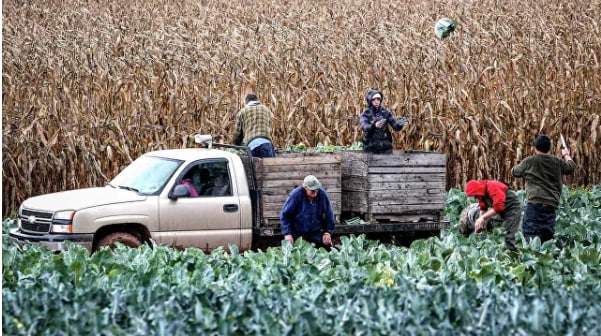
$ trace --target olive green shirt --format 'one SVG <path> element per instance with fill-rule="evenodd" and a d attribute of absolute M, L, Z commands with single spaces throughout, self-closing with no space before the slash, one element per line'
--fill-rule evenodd
<path fill-rule="evenodd" d="M 576 167 L 575 161 L 571 160 L 565 161 L 557 157 L 550 155 L 534 155 L 524 159 L 523 161 L 511 169 L 512 176 L 517 177 L 521 177 L 525 179 L 525 188 L 528 195 L 528 202 L 533 203 L 549 205 L 557 209 L 559 205 L 563 182 L 562 176 L 572 174 Z"/>

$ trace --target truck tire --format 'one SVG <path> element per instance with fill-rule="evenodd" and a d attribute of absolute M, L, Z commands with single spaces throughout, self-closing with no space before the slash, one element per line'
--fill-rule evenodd
<path fill-rule="evenodd" d="M 118 242 L 128 247 L 135 248 L 139 247 L 142 243 L 139 238 L 132 234 L 124 232 L 114 232 L 108 234 L 99 240 L 96 250 L 98 250 L 104 246 L 106 246 L 112 249 L 116 248 L 115 243 Z"/>

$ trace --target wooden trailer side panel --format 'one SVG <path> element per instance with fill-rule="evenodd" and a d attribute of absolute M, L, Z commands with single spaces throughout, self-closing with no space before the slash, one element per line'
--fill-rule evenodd
<path fill-rule="evenodd" d="M 446 196 L 446 157 L 444 153 L 415 151 L 395 151 L 391 154 L 374 154 L 357 151 L 343 151 L 342 156 L 342 212 L 354 214 L 363 217 L 366 221 L 389 222 L 414 222 L 439 221 L 443 219 Z"/>

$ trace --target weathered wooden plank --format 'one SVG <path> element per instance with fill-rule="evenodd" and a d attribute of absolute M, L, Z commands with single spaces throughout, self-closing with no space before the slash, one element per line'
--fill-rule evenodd
<path fill-rule="evenodd" d="M 369 156 L 362 152 L 356 152 L 344 151 L 342 157 L 342 172 L 343 176 L 348 175 L 366 176 L 369 163 Z"/>
<path fill-rule="evenodd" d="M 441 193 L 433 193 L 428 195 L 415 193 L 409 194 L 410 193 L 404 194 L 385 192 L 382 192 L 374 194 L 370 194 L 370 203 L 379 202 L 388 202 L 388 204 L 409 204 L 432 203 L 444 203 L 446 199 L 445 194 Z"/>
<path fill-rule="evenodd" d="M 343 176 L 367 176 L 368 172 L 368 168 L 367 164 L 356 162 L 349 162 L 345 164 L 343 164 L 341 169 Z"/>
<path fill-rule="evenodd" d="M 434 195 L 430 198 L 426 197 L 408 197 L 390 198 L 378 197 L 377 199 L 373 199 L 373 198 L 368 201 L 369 205 L 387 205 L 391 206 L 406 205 L 432 204 L 438 204 L 442 210 L 444 208 L 445 200 L 445 196 Z"/>
<path fill-rule="evenodd" d="M 339 163 L 333 164 L 323 164 L 318 166 L 308 165 L 299 165 L 265 166 L 261 173 L 265 180 L 269 180 L 283 178 L 290 179 L 294 178 L 298 179 L 302 182 L 305 176 L 311 174 L 317 176 L 318 178 L 323 177 L 332 177 L 341 178 L 341 167 Z"/>
<path fill-rule="evenodd" d="M 341 158 L 340 154 L 324 153 L 328 155 L 318 156 L 312 156 L 290 157 L 279 157 L 264 159 L 262 163 L 263 167 L 273 166 L 292 165 L 313 165 L 330 164 L 337 163 L 341 162 Z"/>
<path fill-rule="evenodd" d="M 386 190 L 420 190 L 431 189 L 439 189 L 444 187 L 441 183 L 437 182 L 381 182 L 377 183 L 369 183 L 369 191 Z"/>
<path fill-rule="evenodd" d="M 439 211 L 444 208 L 444 204 L 437 204 L 434 203 L 432 204 L 405 205 L 392 207 L 384 205 L 371 205 L 370 208 L 371 214 L 403 213 L 422 213 L 425 211 Z"/>
<path fill-rule="evenodd" d="M 343 202 L 342 200 L 341 207 L 341 212 L 344 213 L 356 213 L 365 214 L 369 213 L 369 206 L 366 204 L 361 204 L 357 202 L 352 203 L 352 204 Z"/>
<path fill-rule="evenodd" d="M 262 194 L 262 202 L 265 203 L 280 203 L 282 206 L 288 197 L 289 193 L 281 193 L 277 194 Z M 341 195 L 343 195 L 339 192 L 328 192 L 328 196 L 331 200 L 334 199 L 341 199 Z"/>
<path fill-rule="evenodd" d="M 445 166 L 426 166 L 404 167 L 374 167 L 370 166 L 368 170 L 368 175 L 375 174 L 433 174 L 439 173 L 446 174 L 446 170 Z"/>
<path fill-rule="evenodd" d="M 343 176 L 341 179 L 342 190 L 356 191 L 367 190 L 369 185 L 369 180 L 368 182 L 367 177 L 349 176 Z"/>
<path fill-rule="evenodd" d="M 341 210 L 344 212 L 351 212 L 368 213 L 368 198 L 366 192 L 343 192 L 341 199 Z"/>
<path fill-rule="evenodd" d="M 445 174 L 370 174 L 367 180 L 371 183 L 403 182 L 430 182 L 439 183 L 439 185 L 443 187 L 445 186 L 446 176 Z"/>
<path fill-rule="evenodd" d="M 429 152 L 407 151 L 394 151 L 393 154 L 375 154 L 371 156 L 369 163 L 369 167 L 381 167 L 403 165 L 446 165 L 446 154 L 438 152 Z"/>
<path fill-rule="evenodd" d="M 437 221 L 443 218 L 442 213 L 433 212 L 432 213 L 416 214 L 399 215 L 395 214 L 382 214 L 384 215 L 375 214 L 371 217 L 380 223 L 389 222 L 413 222 L 415 223 L 429 221 Z"/>
<path fill-rule="evenodd" d="M 322 152 L 296 152 L 280 151 L 276 151 L 276 157 L 287 158 L 310 157 L 308 158 L 314 157 L 337 156 L 342 156 L 345 151 Z"/>
<path fill-rule="evenodd" d="M 302 185 L 302 180 L 298 182 L 295 178 L 294 180 L 271 180 L 263 181 L 262 186 L 263 190 L 271 189 L 276 188 L 284 188 L 290 191 L 298 186 Z M 318 178 L 322 184 L 322 188 L 329 192 L 331 190 L 336 190 L 341 191 L 341 180 L 321 179 Z"/>

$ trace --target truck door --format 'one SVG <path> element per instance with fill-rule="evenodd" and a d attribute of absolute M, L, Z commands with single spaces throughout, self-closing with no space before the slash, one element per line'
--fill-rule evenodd
<path fill-rule="evenodd" d="M 187 167 L 178 179 L 176 183 L 184 183 L 195 189 L 197 196 L 183 197 L 174 200 L 161 196 L 159 209 L 160 227 L 160 243 L 184 248 L 191 246 L 197 247 L 208 251 L 220 246 L 226 246 L 230 243 L 241 245 L 241 219 L 240 202 L 231 180 L 232 176 L 226 159 L 211 159 L 196 162 Z"/>

